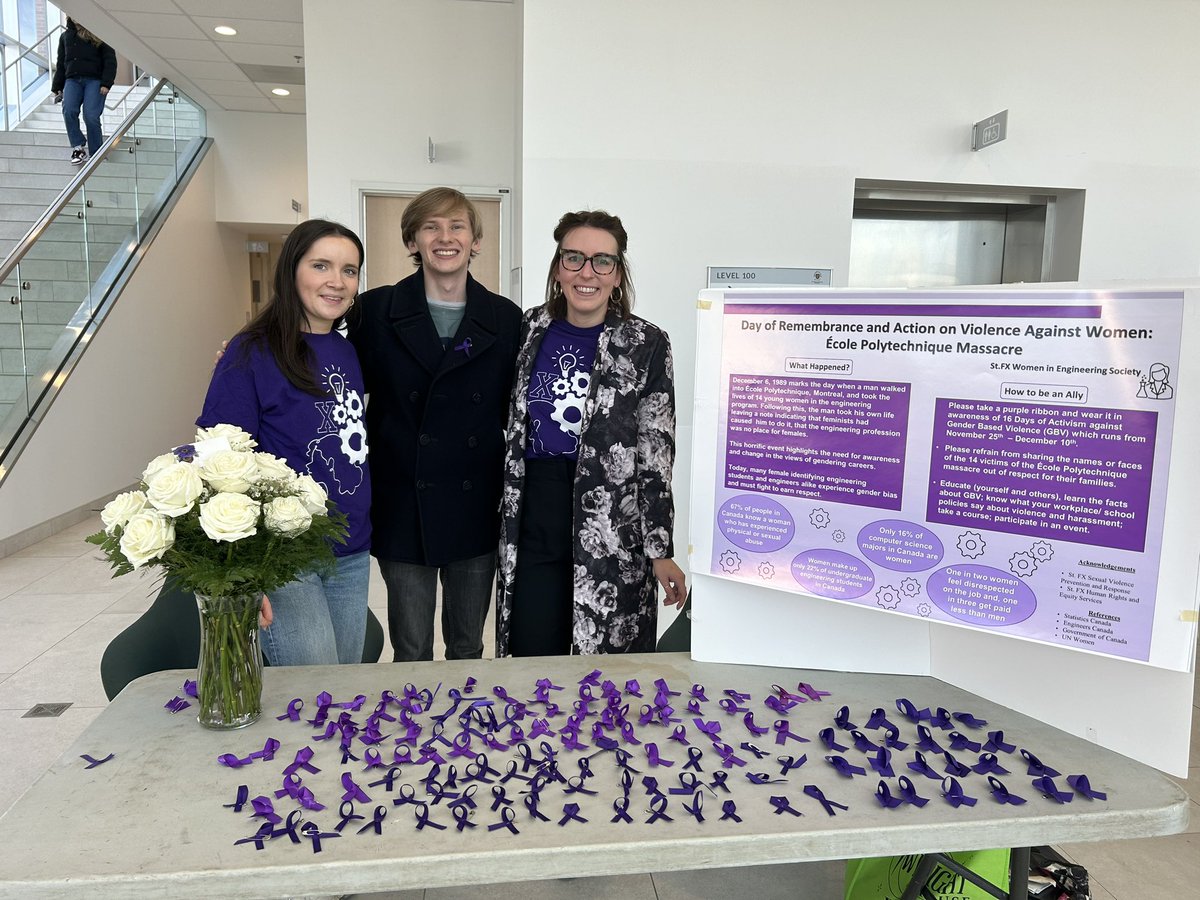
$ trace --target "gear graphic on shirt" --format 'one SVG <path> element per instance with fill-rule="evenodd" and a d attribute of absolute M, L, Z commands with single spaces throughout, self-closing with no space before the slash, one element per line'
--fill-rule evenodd
<path fill-rule="evenodd" d="M 584 401 L 582 397 L 569 394 L 553 400 L 553 411 L 550 418 L 557 423 L 564 432 L 579 436 L 581 432 L 581 427 Z M 566 414 L 569 409 L 577 410 L 577 415 L 574 421 L 568 419 Z M 557 380 L 555 386 L 557 390 Z"/>
<path fill-rule="evenodd" d="M 367 451 L 366 430 L 360 420 L 355 419 L 339 430 L 342 451 L 353 465 L 361 465 L 367 461 Z"/>
<path fill-rule="evenodd" d="M 572 374 L 570 379 L 572 392 L 579 396 L 586 396 L 590 385 L 590 373 L 583 371 L 577 371 Z"/>
<path fill-rule="evenodd" d="M 975 531 L 965 531 L 959 537 L 957 541 L 957 547 L 961 554 L 964 558 L 973 559 L 983 555 L 986 547 L 986 543 L 982 535 Z"/>
<path fill-rule="evenodd" d="M 902 598 L 894 586 L 888 585 L 880 587 L 875 593 L 877 605 L 885 609 L 894 610 L 900 605 Z"/>
<path fill-rule="evenodd" d="M 1037 561 L 1035 557 L 1029 553 L 1024 551 L 1020 551 L 1013 554 L 1009 560 L 1009 567 L 1011 572 L 1015 575 L 1021 577 L 1030 577 L 1037 571 Z"/>
<path fill-rule="evenodd" d="M 568 394 L 571 390 L 571 382 L 566 376 L 556 378 L 552 381 L 551 386 L 553 393 L 557 396 L 562 397 Z"/>
<path fill-rule="evenodd" d="M 346 392 L 344 402 L 344 407 L 350 419 L 358 420 L 362 418 L 364 410 L 364 404 L 360 395 L 357 391 L 352 389 Z"/>
<path fill-rule="evenodd" d="M 344 425 L 350 418 L 346 404 L 339 404 L 334 406 L 330 414 L 334 422 L 339 425 Z"/>

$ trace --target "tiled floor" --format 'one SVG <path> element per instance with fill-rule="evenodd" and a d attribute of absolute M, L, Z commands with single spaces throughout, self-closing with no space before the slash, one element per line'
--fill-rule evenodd
<path fill-rule="evenodd" d="M 152 577 L 133 575 L 113 580 L 107 566 L 81 538 L 100 527 L 98 516 L 0 561 L 0 760 L 0 812 L 7 810 L 33 780 L 74 741 L 107 703 L 99 679 L 99 660 L 107 643 L 145 610 L 158 587 Z M 741 896 L 764 900 L 777 897 L 804 900 L 841 900 L 843 865 L 829 862 L 506 884 L 487 889 L 491 900 L 538 900 L 571 896 L 577 900 L 685 900 Z M 1190 778 L 1183 783 L 1193 800 L 1190 831 L 1171 837 L 1065 846 L 1058 849 L 1090 871 L 1094 900 L 1200 899 L 1200 717 L 1194 707 Z M 372 895 L 372 900 L 441 900 L 479 896 L 478 886 Z M 58 718 L 21 718 L 36 703 L 71 703 Z M 376 571 L 371 584 L 371 605 L 382 622 L 387 620 L 383 586 Z M 385 646 L 383 659 L 391 660 L 391 648 Z M 493 653 L 490 638 L 484 655 Z"/>

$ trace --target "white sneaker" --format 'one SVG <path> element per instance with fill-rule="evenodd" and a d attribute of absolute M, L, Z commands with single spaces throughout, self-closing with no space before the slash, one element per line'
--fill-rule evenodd
<path fill-rule="evenodd" d="M 70 158 L 71 165 L 78 167 L 87 162 L 89 155 L 85 146 L 81 145 L 73 149 Z"/>

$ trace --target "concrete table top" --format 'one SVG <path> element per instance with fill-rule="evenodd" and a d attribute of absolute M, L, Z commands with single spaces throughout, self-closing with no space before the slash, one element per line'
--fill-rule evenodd
<path fill-rule="evenodd" d="M 932 678 L 698 663 L 683 654 L 626 655 L 265 669 L 263 719 L 246 729 L 220 732 L 198 726 L 194 706 L 175 715 L 163 708 L 193 671 L 160 672 L 131 683 L 0 820 L 0 896 L 118 898 L 240 898 L 342 894 L 534 879 L 633 873 L 1142 837 L 1180 832 L 1186 827 L 1189 801 L 1181 787 L 1153 769 Z M 401 695 L 406 684 L 439 689 L 430 714 L 417 717 L 429 737 L 428 717 L 449 709 L 448 689 L 462 689 L 469 676 L 479 681 L 469 699 L 493 699 L 492 686 L 501 684 L 515 699 L 532 700 L 536 679 L 549 678 L 564 690 L 551 692 L 564 711 L 549 723 L 559 729 L 579 695 L 579 681 L 597 668 L 619 687 L 636 678 L 645 698 L 626 697 L 639 740 L 654 743 L 673 767 L 650 767 L 644 747 L 624 744 L 636 769 L 629 808 L 633 823 L 613 822 L 613 801 L 622 795 L 613 752 L 593 756 L 587 787 L 599 793 L 563 795 L 562 785 L 544 787 L 539 808 L 551 821 L 535 821 L 521 803 L 524 781 L 507 782 L 519 833 L 485 827 L 499 821 L 490 784 L 478 784 L 472 827 L 460 832 L 446 802 L 429 807 L 431 818 L 446 830 L 416 829 L 413 805 L 393 806 L 402 784 L 412 784 L 422 799 L 429 765 L 404 764 L 392 790 L 367 786 L 385 775 L 383 768 L 364 771 L 363 743 L 353 742 L 358 761 L 342 765 L 337 740 L 314 741 L 315 695 L 328 690 L 337 704 L 365 693 L 367 702 L 352 717 L 361 726 L 386 689 Z M 940 782 L 908 770 L 918 733 L 895 707 L 901 697 L 922 708 L 967 712 L 989 723 L 980 729 L 954 723 L 958 731 L 980 744 L 997 728 L 1017 750 L 997 755 L 1010 774 L 997 776 L 1025 805 L 1003 805 L 993 800 L 985 775 L 971 773 L 959 781 L 976 806 L 953 808 L 942 798 Z M 254 835 L 264 820 L 226 808 L 244 783 L 251 798 L 267 795 L 284 818 L 298 803 L 274 798 L 285 768 L 303 747 L 312 747 L 320 774 L 299 773 L 326 810 L 303 814 L 327 834 L 339 823 L 344 772 L 371 797 L 339 839 L 325 838 L 318 854 L 309 839 L 275 838 L 261 850 L 234 841 Z M 817 737 L 844 704 L 857 728 L 878 744 L 884 732 L 863 730 L 874 708 L 882 707 L 910 747 L 893 752 L 895 776 L 907 775 L 928 805 L 884 809 L 874 795 L 880 780 L 847 730 L 835 729 L 847 760 L 866 769 L 866 776 L 842 777 L 824 758 L 830 752 Z M 647 824 L 649 797 L 640 779 L 652 774 L 663 792 L 678 785 L 688 748 L 668 738 L 675 726 L 636 725 L 641 704 L 652 702 L 659 677 L 681 695 L 671 699 L 691 746 L 702 748 L 702 781 L 728 770 L 729 794 L 704 790 L 703 823 L 682 808 L 687 795 L 669 795 L 668 820 Z M 782 718 L 763 704 L 775 684 L 795 694 L 798 681 L 832 694 L 788 711 L 789 730 L 812 740 L 776 745 L 776 731 L 757 737 L 717 705 L 727 688 L 753 695 L 745 704 L 761 727 Z M 1020 747 L 1061 772 L 1055 786 L 1069 792 L 1065 776 L 1084 773 L 1107 802 L 1082 797 L 1060 805 L 1033 788 Z M 705 686 L 702 719 L 715 722 L 746 765 L 722 770 L 720 758 L 685 709 L 693 683 Z M 579 732 L 589 751 L 559 751 L 560 736 L 536 739 L 554 747 L 564 776 L 578 775 L 577 757 L 597 752 L 591 738 L 592 716 Z M 282 743 L 274 758 L 233 769 L 216 762 L 219 755 L 249 756 L 270 738 Z M 817 800 L 802 793 L 805 785 L 817 785 L 828 799 L 850 807 L 829 817 Z M 381 834 L 357 832 L 378 804 L 387 808 Z M 296 696 L 305 700 L 300 722 L 276 720 Z M 490 765 L 503 773 L 516 752 L 487 749 Z M 777 755 L 808 756 L 808 761 L 783 777 Z M 568 802 L 577 802 L 585 822 L 558 823 Z M 802 816 L 775 813 L 770 797 L 783 795 Z M 734 799 L 742 822 L 720 819 L 725 799 Z M 112 752 L 112 760 L 90 769 L 80 754 L 101 758 Z M 932 727 L 933 737 L 948 750 L 950 730 Z M 395 744 L 390 736 L 377 746 L 389 764 Z M 462 777 L 471 756 L 447 759 Z M 747 772 L 768 774 L 776 783 L 751 784 Z M 739 746 L 746 740 L 767 753 L 761 760 Z M 946 761 L 934 751 L 925 758 L 941 773 Z M 953 757 L 972 765 L 979 755 L 963 749 Z M 535 703 L 523 725 L 527 730 L 542 708 Z M 451 717 L 447 738 L 460 729 Z"/>

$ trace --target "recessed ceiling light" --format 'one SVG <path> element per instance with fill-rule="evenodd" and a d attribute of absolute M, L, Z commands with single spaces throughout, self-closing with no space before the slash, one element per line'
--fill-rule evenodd
<path fill-rule="evenodd" d="M 225 36 L 234 36 L 238 33 L 236 29 L 227 25 L 219 25 L 214 28 L 214 31 L 218 34 Z"/>
<path fill-rule="evenodd" d="M 278 96 L 283 97 L 290 95 L 290 91 L 286 89 L 282 88 L 276 88 L 272 89 L 271 93 Z"/>

